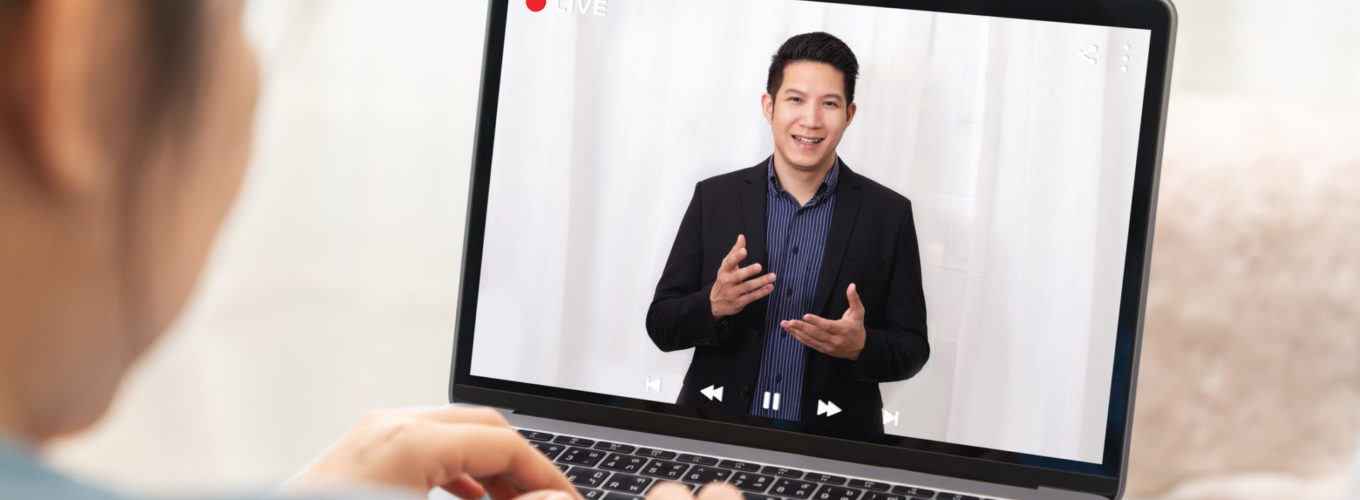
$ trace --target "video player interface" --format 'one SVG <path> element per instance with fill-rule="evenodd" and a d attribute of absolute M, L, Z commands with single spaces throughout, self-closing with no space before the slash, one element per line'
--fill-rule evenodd
<path fill-rule="evenodd" d="M 784 0 L 660 2 L 511 2 L 506 28 L 471 363 L 477 376 L 681 405 L 700 415 L 752 415 L 784 428 L 810 423 L 1086 462 L 1102 462 L 1150 32 L 1140 30 Z"/>

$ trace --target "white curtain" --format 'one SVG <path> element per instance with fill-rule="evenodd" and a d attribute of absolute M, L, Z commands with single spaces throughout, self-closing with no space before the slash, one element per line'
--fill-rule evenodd
<path fill-rule="evenodd" d="M 1142 31 L 780 1 L 712 2 L 611 2 L 606 17 L 510 8 L 501 84 L 473 371 L 479 375 L 673 402 L 692 352 L 661 354 L 643 329 L 645 312 L 695 181 L 755 164 L 772 153 L 770 130 L 759 111 L 770 55 L 791 34 L 826 30 L 846 41 L 861 62 L 856 118 L 837 151 L 851 167 L 912 199 L 921 249 L 933 355 L 924 370 L 912 380 L 884 385 L 885 407 L 902 415 L 888 433 L 1096 462 L 1101 459 L 1148 38 Z M 662 378 L 661 393 L 646 391 L 646 377 Z"/>

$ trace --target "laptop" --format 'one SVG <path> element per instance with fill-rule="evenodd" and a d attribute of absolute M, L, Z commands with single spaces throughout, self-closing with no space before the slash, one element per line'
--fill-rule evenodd
<path fill-rule="evenodd" d="M 715 481 L 731 483 L 753 500 L 1074 499 L 1121 497 L 1124 488 L 1176 15 L 1165 0 L 512 0 L 492 0 L 489 9 L 450 395 L 451 402 L 496 407 L 591 500 L 633 500 L 665 480 L 699 487 Z"/>

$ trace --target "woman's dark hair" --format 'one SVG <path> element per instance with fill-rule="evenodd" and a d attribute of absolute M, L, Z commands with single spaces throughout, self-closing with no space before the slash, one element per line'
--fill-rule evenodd
<path fill-rule="evenodd" d="M 812 32 L 791 37 L 781 45 L 772 58 L 767 80 L 767 92 L 772 96 L 776 96 L 782 84 L 785 66 L 791 62 L 802 61 L 821 62 L 832 66 L 843 73 L 846 104 L 854 102 L 855 82 L 857 78 L 859 66 L 855 55 L 843 41 L 832 35 L 824 32 Z"/>
<path fill-rule="evenodd" d="M 196 0 L 117 0 L 100 4 L 100 8 L 130 8 L 133 31 L 127 53 L 116 53 L 118 60 L 102 59 L 95 61 L 94 81 L 86 82 L 85 87 L 95 93 L 104 93 L 92 113 L 110 142 L 112 157 L 106 161 L 119 167 L 120 206 L 116 232 L 129 235 L 157 230 L 136 222 L 141 190 L 153 156 L 170 145 L 177 145 L 195 123 L 196 100 L 204 75 L 208 20 L 202 3 Z M 8 142 L 22 161 L 41 161 L 33 147 L 35 132 L 26 106 L 37 82 L 23 72 L 24 50 L 31 50 L 24 31 L 32 24 L 31 15 L 37 0 L 0 0 L 0 143 Z M 132 246 L 147 238 L 126 237 L 116 251 L 124 298 L 122 303 L 127 323 L 137 329 L 150 324 L 146 316 L 150 276 Z M 108 107 L 116 107 L 117 113 L 106 113 Z M 170 174 L 182 173 L 184 169 L 172 169 Z"/>
<path fill-rule="evenodd" d="M 204 11 L 202 2 L 191 0 L 120 0 L 110 5 L 131 6 L 134 10 L 134 20 L 137 24 L 133 53 L 140 55 L 140 61 L 128 61 L 126 76 L 133 78 L 132 95 L 118 96 L 131 102 L 134 122 L 109 125 L 143 132 L 131 134 L 133 143 L 127 145 L 131 151 L 145 151 L 148 145 L 135 142 L 155 140 L 156 135 L 187 125 L 201 73 L 201 52 L 203 48 Z M 11 51 L 24 50 L 25 45 L 17 42 L 35 0 L 0 0 L 0 76 L 0 92 L 0 134 L 7 134 L 22 149 L 30 133 L 18 119 L 14 107 L 27 98 L 22 93 L 31 92 L 22 75 L 14 75 L 14 62 L 21 56 Z M 108 82 L 89 82 L 92 88 L 106 88 Z"/>

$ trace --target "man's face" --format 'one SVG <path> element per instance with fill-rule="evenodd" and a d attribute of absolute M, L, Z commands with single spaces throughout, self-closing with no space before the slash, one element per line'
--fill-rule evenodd
<path fill-rule="evenodd" d="M 783 71 L 783 81 L 775 96 L 766 93 L 762 99 L 765 116 L 772 127 L 776 159 L 785 165 L 804 171 L 813 171 L 829 168 L 834 161 L 836 148 L 845 130 L 853 120 L 855 105 L 846 101 L 843 73 L 829 64 L 810 61 L 797 61 L 788 64 Z"/>

